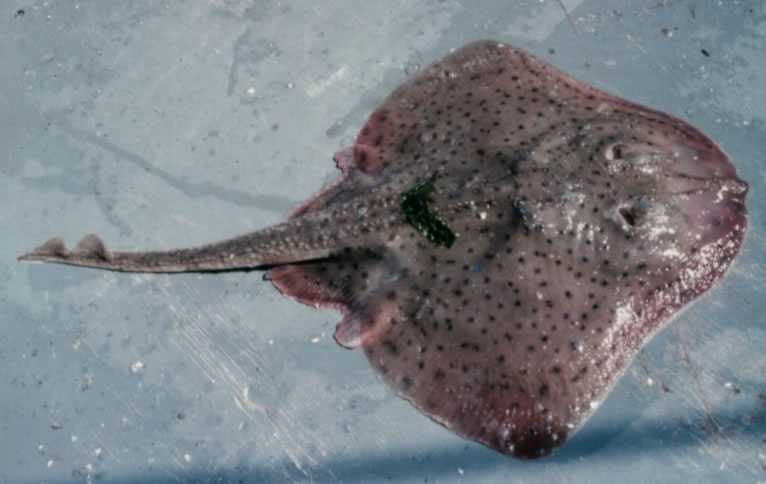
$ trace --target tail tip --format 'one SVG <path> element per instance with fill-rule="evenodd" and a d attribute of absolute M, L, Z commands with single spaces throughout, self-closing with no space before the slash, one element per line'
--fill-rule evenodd
<path fill-rule="evenodd" d="M 63 240 L 59 237 L 51 238 L 42 245 L 30 252 L 17 257 L 19 261 L 24 262 L 66 261 L 73 258 L 80 259 L 94 259 L 109 262 L 113 259 L 112 254 L 106 247 L 101 238 L 94 234 L 89 234 L 82 238 L 75 247 L 73 251 L 70 251 Z"/>
<path fill-rule="evenodd" d="M 35 261 L 58 260 L 66 259 L 70 257 L 71 253 L 67 248 L 65 242 L 59 237 L 55 237 L 50 239 L 43 244 L 32 251 L 23 255 L 18 258 L 19 261 L 30 262 Z"/>

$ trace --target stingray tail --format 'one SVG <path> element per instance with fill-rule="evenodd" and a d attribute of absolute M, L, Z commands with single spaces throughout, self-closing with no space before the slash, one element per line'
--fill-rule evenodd
<path fill-rule="evenodd" d="M 89 234 L 79 241 L 74 249 L 70 250 L 61 238 L 57 237 L 52 238 L 39 247 L 30 252 L 19 257 L 18 261 L 29 262 L 40 262 L 57 263 L 119 271 L 136 272 L 178 272 L 198 270 L 216 270 L 216 265 L 208 258 L 201 257 L 202 247 L 165 251 L 137 252 L 109 251 L 101 238 L 94 234 Z"/>
<path fill-rule="evenodd" d="M 343 229 L 333 231 L 317 230 L 310 216 L 299 218 L 238 237 L 207 245 L 164 251 L 133 252 L 110 251 L 98 235 L 91 234 L 84 237 L 73 249 L 69 250 L 61 238 L 53 238 L 34 250 L 19 257 L 20 262 L 49 262 L 129 272 L 154 272 L 159 273 L 239 270 L 293 263 L 330 257 L 344 248 L 348 241 L 358 234 L 346 233 Z"/>

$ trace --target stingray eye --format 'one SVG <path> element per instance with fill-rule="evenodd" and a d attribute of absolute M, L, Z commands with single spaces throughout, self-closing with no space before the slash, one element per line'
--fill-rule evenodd
<path fill-rule="evenodd" d="M 610 161 L 614 160 L 618 160 L 622 159 L 625 155 L 628 149 L 627 145 L 620 143 L 616 143 L 606 148 L 604 155 L 605 159 Z"/>

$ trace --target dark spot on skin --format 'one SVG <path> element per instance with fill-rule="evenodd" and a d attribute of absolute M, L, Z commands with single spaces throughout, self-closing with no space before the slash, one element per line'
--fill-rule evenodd
<path fill-rule="evenodd" d="M 387 350 L 391 355 L 396 356 L 399 354 L 399 350 L 396 344 L 389 340 L 387 340 L 382 343 L 383 348 Z"/>

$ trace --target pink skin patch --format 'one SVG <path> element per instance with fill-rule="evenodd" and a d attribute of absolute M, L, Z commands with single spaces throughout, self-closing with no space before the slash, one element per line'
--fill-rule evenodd
<path fill-rule="evenodd" d="M 316 307 L 327 307 L 338 309 L 343 315 L 342 321 L 337 325 L 334 337 L 339 344 L 347 348 L 352 349 L 361 345 L 360 332 L 360 325 L 356 317 L 337 291 L 331 291 L 328 287 L 313 283 L 305 278 L 305 271 L 299 266 L 284 266 L 270 270 L 266 276 L 282 294 L 290 297 L 304 304 Z"/>

